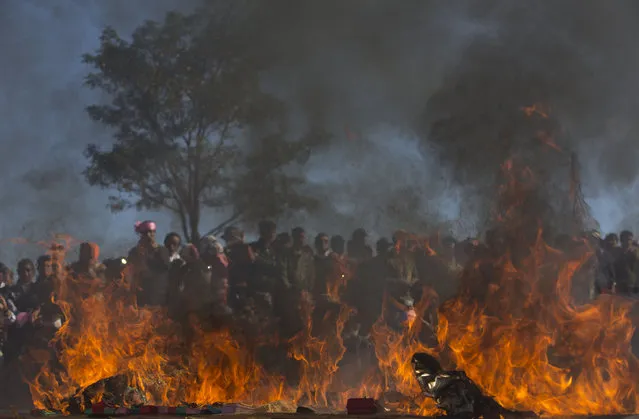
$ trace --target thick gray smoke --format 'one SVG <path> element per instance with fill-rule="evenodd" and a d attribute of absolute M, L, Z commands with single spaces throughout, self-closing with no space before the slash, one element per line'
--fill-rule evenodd
<path fill-rule="evenodd" d="M 0 199 L 3 203 L 1 232 L 4 242 L 0 250 L 0 260 L 11 265 L 18 257 L 35 256 L 40 250 L 33 246 L 11 244 L 9 238 L 20 238 L 32 242 L 51 239 L 54 233 L 65 233 L 78 238 L 95 240 L 102 245 L 117 244 L 130 238 L 136 214 L 112 215 L 106 208 L 105 192 L 88 188 L 80 174 L 84 168 L 83 149 L 87 143 L 108 134 L 104 129 L 91 123 L 83 108 L 98 99 L 82 85 L 87 69 L 81 63 L 81 55 L 96 48 L 102 27 L 109 23 L 127 35 L 144 19 L 161 19 L 166 11 L 178 7 L 187 9 L 195 6 L 196 2 L 163 0 L 113 1 L 70 1 L 48 2 L 21 0 L 0 1 L 0 53 L 3 63 L 0 67 L 0 111 L 3 116 L 0 133 L 3 143 L 3 152 L 0 158 L 0 174 L 4 181 Z"/>
<path fill-rule="evenodd" d="M 478 192 L 471 187 L 495 172 L 496 148 L 503 137 L 487 134 L 513 109 L 540 101 L 551 106 L 552 115 L 565 132 L 562 145 L 578 150 L 582 160 L 585 190 L 604 229 L 631 227 L 634 213 L 638 155 L 633 140 L 637 127 L 632 116 L 639 87 L 634 76 L 639 66 L 635 46 L 638 5 L 631 1 L 510 2 L 506 1 L 456 2 L 394 1 L 268 1 L 243 3 L 261 9 L 256 41 L 282 61 L 265 79 L 265 85 L 290 103 L 292 123 L 301 131 L 307 123 L 325 124 L 334 134 L 334 144 L 313 154 L 308 167 L 309 189 L 319 194 L 327 205 L 319 214 L 298 217 L 281 227 L 303 224 L 311 229 L 344 234 L 361 225 L 378 234 L 387 235 L 393 227 L 430 228 L 423 219 L 455 220 L 462 216 L 471 220 L 459 230 L 471 232 L 474 221 L 464 206 Z M 105 209 L 106 193 L 86 187 L 79 175 L 84 165 L 81 156 L 85 143 L 110 133 L 90 123 L 82 108 L 97 98 L 81 86 L 86 69 L 80 63 L 80 54 L 95 49 L 101 28 L 108 23 L 125 36 L 145 19 L 159 19 L 170 8 L 191 9 L 200 2 L 159 0 L 117 1 L 58 1 L 55 5 L 37 1 L 11 0 L 0 2 L 1 53 L 6 64 L 0 68 L 1 104 L 4 120 L 0 131 L 6 147 L 0 165 L 4 179 L 2 236 L 42 240 L 55 231 L 93 240 L 114 250 L 131 237 L 132 222 L 148 215 L 128 213 L 113 216 Z M 439 141 L 431 135 L 432 122 L 451 115 L 466 118 L 474 112 L 488 119 L 479 127 L 470 126 L 458 142 Z M 3 245 L 0 259 L 8 262 L 25 250 Z M 218 215 L 212 213 L 201 229 L 214 224 Z M 153 215 L 161 224 L 168 225 L 170 218 Z M 451 179 L 462 179 L 468 184 L 460 188 Z"/>
<path fill-rule="evenodd" d="M 272 2 L 281 7 L 272 7 L 272 37 L 289 58 L 289 72 L 280 72 L 292 95 L 310 114 L 333 123 L 335 131 L 348 124 L 379 136 L 380 121 L 393 124 L 410 134 L 386 136 L 396 153 L 379 153 L 385 164 L 365 158 L 380 149 L 373 144 L 336 147 L 320 157 L 323 166 L 329 159 L 333 168 L 361 163 L 361 175 L 328 170 L 334 177 L 343 174 L 340 180 L 327 193 L 327 200 L 345 193 L 359 196 L 374 191 L 380 202 L 407 188 L 403 178 L 410 177 L 410 186 L 429 201 L 440 199 L 439 190 L 453 186 L 433 174 L 457 180 L 462 186 L 455 193 L 477 213 L 483 211 L 496 172 L 499 164 L 516 151 L 530 147 L 536 136 L 534 126 L 522 126 L 523 107 L 541 103 L 550 114 L 549 120 L 564 156 L 550 155 L 554 166 L 546 169 L 569 172 L 570 153 L 575 150 L 581 159 L 584 190 L 604 230 L 633 226 L 632 221 L 638 156 L 632 135 L 635 129 L 632 116 L 637 87 L 634 75 L 638 64 L 634 44 L 638 6 L 632 2 L 541 2 L 529 3 L 498 1 L 440 3 L 403 1 L 401 8 L 392 2 L 327 2 L 296 8 L 288 2 Z M 415 161 L 401 152 L 411 148 L 411 131 L 423 140 L 428 158 L 442 162 L 436 169 L 423 167 L 421 172 L 410 171 Z M 450 118 L 452 131 L 441 137 L 433 127 L 437 121 Z M 385 213 L 384 219 L 400 225 L 416 221 Z M 421 213 L 434 212 L 432 207 L 424 206 Z M 386 182 L 380 182 L 379 172 L 385 175 Z M 358 210 L 354 218 L 362 219 Z"/>

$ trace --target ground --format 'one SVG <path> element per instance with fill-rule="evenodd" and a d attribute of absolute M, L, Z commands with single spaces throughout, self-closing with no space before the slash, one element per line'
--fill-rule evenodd
<path fill-rule="evenodd" d="M 385 414 L 367 415 L 326 414 L 288 414 L 284 413 L 280 414 L 275 413 L 273 414 L 245 414 L 223 415 L 208 415 L 202 417 L 217 417 L 224 416 L 228 419 L 348 419 L 371 419 L 371 415 L 378 419 L 396 419 L 400 418 L 404 419 L 417 418 L 422 418 L 415 416 L 405 416 Z M 623 415 L 615 415 L 611 416 L 578 416 L 568 417 L 572 419 L 639 419 L 639 415 L 621 416 Z M 5 411 L 0 411 L 0 419 L 19 419 L 21 418 L 28 419 L 35 418 L 28 413 L 22 413 L 18 414 Z M 149 419 L 149 415 L 144 416 L 126 416 L 127 419 Z M 170 419 L 184 419 L 184 416 L 170 416 L 162 415 L 163 418 Z M 88 416 L 69 416 L 64 419 L 86 419 Z M 446 417 L 439 417 L 442 419 Z"/>

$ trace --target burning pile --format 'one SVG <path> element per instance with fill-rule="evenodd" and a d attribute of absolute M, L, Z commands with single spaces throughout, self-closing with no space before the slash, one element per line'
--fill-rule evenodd
<path fill-rule="evenodd" d="M 261 349 L 274 344 L 230 330 L 205 330 L 193 321 L 188 337 L 159 309 L 137 307 L 125 280 L 80 293 L 70 277 L 57 284 L 56 301 L 68 319 L 52 341 L 58 355 L 58 363 L 48 362 L 31 385 L 32 396 L 38 407 L 64 410 L 82 394 L 96 402 L 104 395 L 104 380 L 120 376 L 125 386 L 136 389 L 148 404 L 177 405 L 185 402 L 205 405 L 217 402 L 241 402 L 263 404 L 279 400 L 299 402 L 312 407 L 331 407 L 342 410 L 348 397 L 382 397 L 390 392 L 403 395 L 395 406 L 399 411 L 426 414 L 438 412 L 433 401 L 422 395 L 410 361 L 415 352 L 426 352 L 437 358 L 446 368 L 464 371 L 480 388 L 505 408 L 553 415 L 638 413 L 639 364 L 629 347 L 634 328 L 631 316 L 633 302 L 614 296 L 604 296 L 586 305 L 575 305 L 571 296 L 573 281 L 587 267 L 593 251 L 587 239 L 574 239 L 571 252 L 562 253 L 544 243 L 545 232 L 535 212 L 537 184 L 530 169 L 512 160 L 502 166 L 505 181 L 500 192 L 497 228 L 490 233 L 486 248 L 463 270 L 459 295 L 441 305 L 436 333 L 438 344 L 428 346 L 424 342 L 424 321 L 408 322 L 400 331 L 390 327 L 381 319 L 374 325 L 371 336 L 376 366 L 358 372 L 358 382 L 353 382 L 351 365 L 345 363 L 344 327 L 353 310 L 337 300 L 321 326 L 313 325 L 312 302 L 306 299 L 300 308 L 300 316 L 307 321 L 303 330 L 285 344 L 299 374 L 295 381 L 263 369 L 258 360 Z M 415 306 L 418 320 L 434 301 L 432 292 L 425 292 L 423 301 Z"/>

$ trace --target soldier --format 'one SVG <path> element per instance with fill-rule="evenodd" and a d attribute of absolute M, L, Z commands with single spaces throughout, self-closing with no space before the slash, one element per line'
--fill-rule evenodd
<path fill-rule="evenodd" d="M 325 233 L 318 233 L 314 240 L 316 256 L 314 256 L 315 276 L 315 280 L 313 292 L 313 296 L 316 300 L 324 297 L 327 292 L 327 285 L 333 272 L 333 266 L 332 251 L 330 247 L 330 241 L 329 236 Z"/>
<path fill-rule="evenodd" d="M 312 248 L 306 244 L 306 238 L 304 228 L 297 227 L 292 230 L 292 245 L 285 255 L 286 261 L 286 280 L 290 287 L 295 293 L 299 293 L 303 291 L 312 292 L 314 284 L 315 275 L 314 262 L 314 253 Z"/>

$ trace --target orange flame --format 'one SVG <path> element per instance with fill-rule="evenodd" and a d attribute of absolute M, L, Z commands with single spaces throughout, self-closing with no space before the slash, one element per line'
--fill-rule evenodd
<path fill-rule="evenodd" d="M 543 118 L 548 118 L 550 113 L 549 108 L 539 103 L 531 105 L 522 107 L 521 109 L 525 114 L 526 116 L 530 117 L 534 115 L 537 115 Z"/>
<path fill-rule="evenodd" d="M 439 307 L 437 325 L 428 316 L 437 303 L 436 295 L 426 287 L 421 301 L 415 307 L 415 321 L 407 322 L 399 332 L 389 327 L 381 315 L 371 333 L 376 365 L 358 376 L 359 385 L 345 385 L 340 374 L 347 352 L 342 333 L 354 310 L 339 301 L 342 278 L 335 278 L 327 291 L 333 297 L 318 326 L 312 324 L 314 306 L 309 298 L 302 299 L 300 314 L 306 323 L 302 330 L 286 343 L 289 356 L 297 362 L 299 379 L 293 384 L 259 364 L 257 353 L 270 343 L 249 344 L 232 330 L 206 330 L 193 319 L 188 333 L 169 320 L 164 310 L 137 307 L 130 291 L 128 278 L 114 284 L 94 286 L 90 295 L 78 290 L 73 277 L 63 277 L 56 286 L 56 301 L 68 319 L 54 338 L 62 368 L 46 363 L 30 386 L 35 404 L 40 407 L 67 409 L 68 400 L 97 381 L 118 375 L 126 376 L 128 383 L 144 392 L 149 404 L 174 405 L 181 403 L 245 402 L 253 404 L 284 400 L 343 410 L 346 397 L 380 397 L 391 390 L 407 396 L 397 409 L 404 413 L 437 414 L 432 401 L 422 397 L 410 367 L 411 354 L 421 351 L 437 355 L 445 366 L 463 370 L 485 391 L 506 407 L 554 415 L 627 414 L 638 412 L 639 362 L 629 349 L 634 327 L 631 316 L 632 302 L 616 296 L 605 296 L 585 306 L 574 305 L 571 295 L 573 276 L 593 254 L 585 245 L 580 255 L 565 255 L 543 243 L 541 225 L 527 212 L 526 195 L 537 186 L 530 168 L 518 168 L 512 160 L 502 166 L 506 179 L 500 190 L 500 207 L 495 215 L 513 242 L 506 252 L 475 261 L 462 272 L 460 294 Z M 426 338 L 435 332 L 438 342 L 429 345 Z"/>

